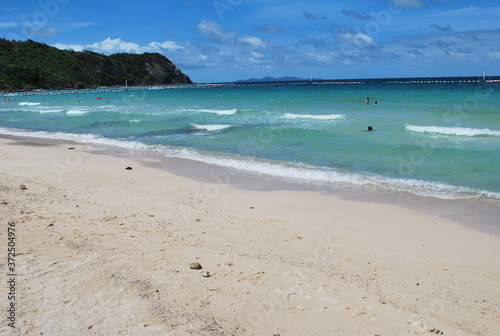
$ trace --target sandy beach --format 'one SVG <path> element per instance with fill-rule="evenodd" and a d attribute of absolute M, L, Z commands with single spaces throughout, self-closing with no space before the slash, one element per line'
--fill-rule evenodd
<path fill-rule="evenodd" d="M 398 206 L 344 200 L 311 192 L 270 192 L 241 190 L 230 186 L 230 175 L 213 175 L 215 183 L 203 183 L 169 173 L 165 166 L 152 157 L 134 155 L 75 143 L 55 143 L 48 140 L 2 137 L 0 141 L 0 207 L 2 254 L 2 335 L 401 335 L 500 335 L 500 238 Z M 8 299 L 7 252 L 9 223 L 15 223 L 15 299 Z M 13 301 L 15 305 L 15 329 L 8 325 L 7 310 Z M 190 269 L 192 262 L 201 264 L 202 270 Z"/>

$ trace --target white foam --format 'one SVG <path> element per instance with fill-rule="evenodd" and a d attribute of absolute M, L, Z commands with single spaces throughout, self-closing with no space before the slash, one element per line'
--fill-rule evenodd
<path fill-rule="evenodd" d="M 81 143 L 99 145 L 111 146 L 139 150 L 146 150 L 152 148 L 149 146 L 140 142 L 106 138 L 92 134 L 80 134 L 57 132 L 35 131 L 26 131 L 13 129 L 3 128 L 0 127 L 0 134 L 13 135 L 13 136 L 30 137 L 50 139 L 54 139 L 69 140 Z"/>
<path fill-rule="evenodd" d="M 196 111 L 208 113 L 213 113 L 221 115 L 229 115 L 233 114 L 237 112 L 237 110 L 238 109 L 217 110 L 219 109 L 202 109 L 198 110 L 194 110 Z"/>
<path fill-rule="evenodd" d="M 328 120 L 333 120 L 338 119 L 344 117 L 344 115 L 333 114 L 329 115 L 321 115 L 301 114 L 295 114 L 287 113 L 284 115 L 286 118 L 293 119 L 309 119 Z"/>
<path fill-rule="evenodd" d="M 48 110 L 39 110 L 36 112 L 43 113 L 52 113 L 63 112 L 63 110 L 52 109 L 52 110 L 50 109 Z"/>
<path fill-rule="evenodd" d="M 468 137 L 483 135 L 496 136 L 500 136 L 500 131 L 498 131 L 487 129 L 464 128 L 460 127 L 450 127 L 428 126 L 424 126 L 406 125 L 406 129 L 410 131 L 425 133 L 435 133 L 447 135 L 464 136 L 470 136 Z"/>
<path fill-rule="evenodd" d="M 69 110 L 65 113 L 68 115 L 80 115 L 85 114 L 89 111 L 81 110 Z"/>
<path fill-rule="evenodd" d="M 40 105 L 40 102 L 21 102 L 17 105 L 24 106 L 36 106 Z"/>
<path fill-rule="evenodd" d="M 138 150 L 155 150 L 163 153 L 168 156 L 183 158 L 234 169 L 276 177 L 323 184 L 328 183 L 343 183 L 361 186 L 373 186 L 395 191 L 406 192 L 422 196 L 428 196 L 443 199 L 473 199 L 481 196 L 500 200 L 500 193 L 487 190 L 456 186 L 444 183 L 402 178 L 392 178 L 370 173 L 358 173 L 345 171 L 337 169 L 314 166 L 303 164 L 286 164 L 279 162 L 252 158 L 236 155 L 212 155 L 190 149 L 166 147 L 161 145 L 148 145 L 138 142 L 119 139 L 111 139 L 91 134 L 77 134 L 56 132 L 34 131 L 26 131 L 4 128 L 0 128 L 0 133 L 9 135 L 42 138 L 71 140 L 82 143 L 117 147 Z"/>
<path fill-rule="evenodd" d="M 210 132 L 215 131 L 220 131 L 231 127 L 234 125 L 217 125 L 219 124 L 211 125 L 207 125 L 191 124 L 192 126 L 193 127 L 200 130 L 205 130 Z"/>
<path fill-rule="evenodd" d="M 269 161 L 239 157 L 220 155 L 208 155 L 189 149 L 162 150 L 169 156 L 173 156 L 244 171 L 276 177 L 323 184 L 328 183 L 334 183 L 351 184 L 359 186 L 372 186 L 395 191 L 411 193 L 416 195 L 446 199 L 470 199 L 482 196 L 495 199 L 500 199 L 500 193 L 486 190 L 455 186 L 444 183 L 436 182 L 428 182 L 414 179 L 394 178 L 386 177 L 381 175 L 368 173 L 354 173 L 331 168 L 327 168 L 300 164 L 290 165 Z"/>

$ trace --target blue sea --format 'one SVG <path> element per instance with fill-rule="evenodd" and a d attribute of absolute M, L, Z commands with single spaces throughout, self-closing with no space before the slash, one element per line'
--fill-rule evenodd
<path fill-rule="evenodd" d="M 114 146 L 198 161 L 276 178 L 326 186 L 363 186 L 439 199 L 500 201 L 500 83 L 477 82 L 444 83 L 320 83 L 248 85 L 212 85 L 182 86 L 159 90 L 103 92 L 89 91 L 44 95 L 7 95 L 0 104 L 0 133 L 72 140 L 99 145 Z"/>

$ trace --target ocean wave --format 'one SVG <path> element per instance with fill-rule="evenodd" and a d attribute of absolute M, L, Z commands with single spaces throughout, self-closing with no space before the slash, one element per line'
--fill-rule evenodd
<path fill-rule="evenodd" d="M 65 110 L 57 109 L 50 109 L 46 110 L 39 110 L 35 112 L 44 113 L 55 113 L 62 112 Z"/>
<path fill-rule="evenodd" d="M 283 116 L 290 119 L 309 119 L 328 120 L 333 120 L 338 119 L 344 117 L 344 115 L 330 114 L 332 115 L 321 115 L 301 114 L 297 114 L 287 113 Z"/>
<path fill-rule="evenodd" d="M 220 109 L 222 110 L 216 109 L 198 109 L 200 110 L 195 110 L 193 111 L 200 112 L 209 113 L 213 113 L 221 115 L 229 115 L 233 114 L 237 112 L 237 109 Z"/>
<path fill-rule="evenodd" d="M 462 136 L 470 136 L 468 137 L 485 135 L 490 136 L 500 136 L 500 131 L 493 130 L 487 129 L 464 128 L 460 127 L 450 127 L 428 126 L 424 126 L 406 125 L 406 129 L 410 131 L 418 132 L 423 133 L 435 133 L 447 135 Z"/>
<path fill-rule="evenodd" d="M 81 134 L 58 132 L 34 131 L 29 131 L 4 128 L 0 127 L 0 134 L 24 137 L 29 137 L 60 140 L 68 140 L 86 144 L 110 146 L 138 150 L 146 150 L 152 147 L 139 142 L 126 140 L 107 138 L 93 134 Z"/>
<path fill-rule="evenodd" d="M 296 163 L 291 163 L 251 158 L 246 156 L 233 154 L 214 154 L 190 149 L 157 145 L 149 145 L 128 139 L 112 139 L 93 134 L 79 134 L 58 132 L 30 131 L 4 128 L 0 128 L 0 133 L 9 135 L 42 138 L 68 140 L 86 144 L 117 147 L 134 150 L 154 151 L 167 156 L 182 158 L 215 165 L 225 168 L 234 169 L 268 176 L 324 185 L 329 183 L 334 184 L 349 184 L 357 186 L 368 186 L 429 197 L 454 200 L 463 199 L 471 199 L 483 197 L 500 200 L 500 193 L 483 189 L 452 185 L 441 182 L 383 176 L 378 174 L 363 172 L 351 172 L 333 168 L 329 168 Z"/>
<path fill-rule="evenodd" d="M 36 106 L 40 105 L 40 102 L 21 102 L 17 105 L 24 106 Z"/>
<path fill-rule="evenodd" d="M 69 110 L 65 113 L 68 115 L 80 115 L 88 113 L 88 111 L 82 110 Z"/>
<path fill-rule="evenodd" d="M 371 173 L 358 173 L 343 171 L 333 168 L 328 168 L 299 164 L 288 164 L 263 160 L 223 155 L 209 155 L 190 149 L 161 149 L 168 156 L 172 156 L 220 166 L 280 178 L 291 179 L 299 181 L 316 183 L 349 184 L 359 186 L 372 186 L 388 190 L 409 193 L 422 196 L 453 200 L 483 197 L 500 200 L 500 193 L 486 190 L 451 185 L 446 183 L 400 178 L 393 178 Z"/>
<path fill-rule="evenodd" d="M 218 124 L 212 125 L 207 125 L 191 124 L 191 126 L 197 129 L 201 130 L 205 130 L 210 132 L 215 131 L 220 131 L 231 127 L 234 125 L 216 125 Z"/>

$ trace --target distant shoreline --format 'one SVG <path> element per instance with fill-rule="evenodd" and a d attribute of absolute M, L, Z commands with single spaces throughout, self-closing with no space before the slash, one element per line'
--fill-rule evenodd
<path fill-rule="evenodd" d="M 0 95 L 5 96 L 22 96 L 35 95 L 52 94 L 75 93 L 102 92 L 127 91 L 157 90 L 175 88 L 187 86 L 195 86 L 198 84 L 167 84 L 165 85 L 154 85 L 132 86 L 101 86 L 94 88 L 86 88 L 76 89 L 72 88 L 60 89 L 43 89 L 21 90 L 17 91 L 13 90 L 5 91 L 7 90 L 0 90 Z"/>
<path fill-rule="evenodd" d="M 43 95 L 71 93 L 114 92 L 131 91 L 160 90 L 186 88 L 234 87 L 249 86 L 296 85 L 304 85 L 308 84 L 319 85 L 338 85 L 361 84 L 439 84 L 462 83 L 500 83 L 500 76 L 489 76 L 485 78 L 476 76 L 469 76 L 465 77 L 422 77 L 400 78 L 379 78 L 357 79 L 321 79 L 289 81 L 258 81 L 254 82 L 248 81 L 223 82 L 217 83 L 174 84 L 160 85 L 128 86 L 100 86 L 96 88 L 74 89 L 40 89 L 13 91 L 0 90 L 0 94 L 5 97 L 10 96 L 20 96 Z"/>
<path fill-rule="evenodd" d="M 278 79 L 274 81 L 268 79 L 261 81 L 241 80 L 232 82 L 238 84 L 263 83 L 269 84 L 276 83 L 295 83 L 299 84 L 303 83 L 324 84 L 388 84 L 435 83 L 443 83 L 486 82 L 491 83 L 500 82 L 500 76 L 451 76 L 447 77 L 411 77 L 389 78 L 383 78 L 337 79 L 314 79 L 310 80 L 306 79 L 298 80 L 288 80 L 284 81 Z"/>

